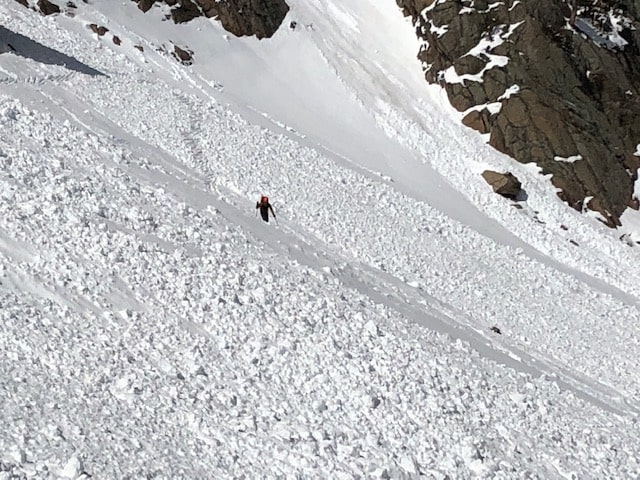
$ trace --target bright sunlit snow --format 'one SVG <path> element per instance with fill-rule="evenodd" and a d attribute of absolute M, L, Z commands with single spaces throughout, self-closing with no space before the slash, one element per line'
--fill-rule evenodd
<path fill-rule="evenodd" d="M 94 0 L 45 18 L 13 1 L 0 4 L 0 44 L 12 44 L 0 62 L 0 478 L 637 478 L 640 474 L 640 280 L 637 212 L 625 212 L 625 226 L 615 231 L 563 204 L 547 177 L 492 150 L 478 133 L 464 127 L 440 89 L 424 82 L 413 27 L 392 2 L 294 1 L 280 31 L 271 39 L 237 38 L 203 17 L 181 26 L 162 20 L 168 9 L 157 5 L 144 15 L 132 1 Z M 514 172 L 526 194 L 516 203 L 495 195 L 480 175 L 485 169 Z M 278 217 L 264 224 L 254 206 L 262 194 L 268 195 Z M 175 45 L 194 51 L 193 66 L 182 66 L 171 54 Z M 109 28 L 103 37 L 86 28 L 91 22 Z"/>
<path fill-rule="evenodd" d="M 579 155 L 573 155 L 568 157 L 554 156 L 554 160 L 557 161 L 568 163 L 573 163 L 577 161 L 583 160 L 582 156 L 578 154 Z"/>

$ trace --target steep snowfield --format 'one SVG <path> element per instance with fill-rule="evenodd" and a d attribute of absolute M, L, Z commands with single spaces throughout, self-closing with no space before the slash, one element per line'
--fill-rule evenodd
<path fill-rule="evenodd" d="M 412 28 L 391 5 L 383 8 L 367 1 L 294 3 L 285 25 L 295 19 L 296 29 L 283 28 L 272 40 L 235 39 L 204 18 L 179 27 L 163 20 L 160 6 L 143 16 L 132 3 L 95 0 L 57 16 L 42 17 L 13 2 L 0 5 L 0 33 L 20 52 L 0 57 L 0 478 L 419 478 L 636 478 L 640 476 L 639 391 L 640 278 L 638 250 L 618 240 L 619 234 L 561 204 L 546 179 L 485 147 L 481 137 L 463 128 L 440 95 L 422 82 Z M 529 196 L 519 209 L 493 194 L 478 174 L 485 168 L 509 168 L 520 177 Z M 262 193 L 269 195 L 279 217 L 267 225 L 257 218 L 254 203 Z M 182 67 L 168 53 L 172 41 L 195 52 L 194 66 Z M 86 24 L 105 25 L 111 30 L 99 39 Z"/>

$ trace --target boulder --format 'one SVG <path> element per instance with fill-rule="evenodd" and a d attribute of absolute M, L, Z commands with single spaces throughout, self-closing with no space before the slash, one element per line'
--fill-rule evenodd
<path fill-rule="evenodd" d="M 488 184 L 492 187 L 494 192 L 506 198 L 516 200 L 522 190 L 520 181 L 513 174 L 508 172 L 503 173 L 487 170 L 482 173 L 482 176 Z"/>
<path fill-rule="evenodd" d="M 490 115 L 489 111 L 485 107 L 481 110 L 473 110 L 466 115 L 462 120 L 463 124 L 469 127 L 474 129 L 483 134 L 489 133 L 490 131 L 489 127 L 490 123 Z"/>
<path fill-rule="evenodd" d="M 202 12 L 198 6 L 191 0 L 182 0 L 179 5 L 171 10 L 171 15 L 174 22 L 178 24 L 187 22 L 195 18 L 202 16 Z"/>
<path fill-rule="evenodd" d="M 89 24 L 89 28 L 95 33 L 99 36 L 103 36 L 109 31 L 107 27 L 101 26 L 96 25 L 98 24 L 91 23 L 93 24 Z"/>
<path fill-rule="evenodd" d="M 138 7 L 141 11 L 146 12 L 152 7 L 155 2 L 155 0 L 139 0 L 138 3 Z"/>
<path fill-rule="evenodd" d="M 173 56 L 177 59 L 184 65 L 191 65 L 193 62 L 193 52 L 189 50 L 185 50 L 181 48 L 174 44 L 174 49 Z"/>
<path fill-rule="evenodd" d="M 38 0 L 37 5 L 39 10 L 45 15 L 49 15 L 57 13 L 60 13 L 60 9 L 59 6 L 53 3 L 48 0 Z"/>

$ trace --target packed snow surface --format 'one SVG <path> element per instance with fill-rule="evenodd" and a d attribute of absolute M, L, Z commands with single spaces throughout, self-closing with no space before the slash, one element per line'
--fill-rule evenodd
<path fill-rule="evenodd" d="M 179 26 L 163 20 L 167 8 L 156 5 L 145 15 L 130 1 L 94 0 L 45 18 L 13 1 L 0 4 L 0 41 L 15 48 L 0 57 L 0 478 L 638 478 L 640 474 L 640 278 L 638 246 L 629 239 L 636 235 L 633 213 L 618 232 L 562 204 L 545 176 L 490 149 L 479 135 L 461 126 L 439 89 L 427 86 L 415 57 L 419 47 L 411 25 L 390 1 L 293 1 L 282 28 L 271 40 L 236 39 L 213 20 L 200 19 Z M 479 174 L 486 169 L 513 171 L 522 182 L 526 197 L 514 203 L 494 194 Z M 264 224 L 253 207 L 262 193 L 269 196 L 277 216 Z M 182 66 L 171 54 L 175 45 L 194 51 L 194 65 Z M 103 37 L 86 27 L 92 23 L 109 28 Z"/>

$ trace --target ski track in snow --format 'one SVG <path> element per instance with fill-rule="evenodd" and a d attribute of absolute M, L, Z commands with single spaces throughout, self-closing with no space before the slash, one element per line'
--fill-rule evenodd
<path fill-rule="evenodd" d="M 186 74 L 158 52 L 148 52 L 155 72 L 147 71 L 87 34 L 57 25 L 79 19 L 41 18 L 17 5 L 0 6 L 0 22 L 89 64 L 97 62 L 108 77 L 91 77 L 18 57 L 0 58 L 4 79 L 0 80 L 0 373 L 0 476 L 124 478 L 151 475 L 168 478 L 306 477 L 379 478 L 445 477 L 634 478 L 640 473 L 637 431 L 638 366 L 638 280 L 614 270 L 621 247 L 602 241 L 610 253 L 572 248 L 514 209 L 517 224 L 538 229 L 530 251 L 498 242 L 402 191 L 276 128 L 249 123 L 216 99 L 221 89 L 200 83 L 180 88 Z M 278 224 L 264 224 L 255 218 L 254 198 L 272 186 Z M 504 333 L 499 338 L 488 332 L 496 324 Z M 42 23 L 54 33 L 42 34 Z"/>

